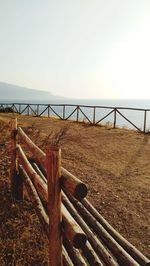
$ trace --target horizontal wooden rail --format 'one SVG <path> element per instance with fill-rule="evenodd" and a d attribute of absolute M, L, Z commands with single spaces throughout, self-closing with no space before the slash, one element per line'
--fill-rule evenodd
<path fill-rule="evenodd" d="M 111 251 L 116 257 L 121 265 L 123 265 L 134 266 L 132 265 L 138 266 L 138 263 L 123 249 L 121 245 L 120 246 L 116 240 L 109 234 L 101 224 L 97 222 L 97 221 L 90 213 L 81 203 L 76 200 L 70 195 L 69 198 L 73 204 L 82 215 L 87 222 L 88 225 L 96 232 L 99 237 Z"/>
<path fill-rule="evenodd" d="M 64 234 L 63 237 L 63 244 L 69 256 L 70 257 L 73 264 L 75 266 L 75 265 L 80 266 L 87 266 L 87 264 L 85 260 L 79 250 L 75 248 L 73 248 L 70 242 L 65 236 Z"/>
<path fill-rule="evenodd" d="M 104 265 L 100 260 L 96 253 L 93 249 L 89 241 L 87 241 L 85 245 L 82 247 L 82 251 L 85 257 L 89 263 L 90 264 L 94 266 L 102 266 Z"/>
<path fill-rule="evenodd" d="M 76 197 L 82 199 L 80 198 L 84 198 L 87 194 L 87 187 L 83 182 L 73 175 L 68 171 L 65 168 L 61 167 L 62 174 L 61 179 L 62 186 L 66 189 Z M 41 165 L 41 164 L 45 167 L 46 154 L 37 146 L 31 141 L 31 140 L 19 126 L 18 130 L 18 134 L 25 145 L 27 145 L 27 146 L 29 150 L 32 154 L 33 159 L 39 164 Z"/>
<path fill-rule="evenodd" d="M 29 162 L 22 149 L 20 145 L 17 145 L 17 152 L 18 156 L 19 164 L 21 164 L 28 176 L 30 176 L 31 180 L 33 183 L 36 189 L 39 193 L 38 194 L 42 196 L 42 201 L 44 201 L 48 206 L 48 196 L 47 185 L 42 178 L 38 175 Z M 86 238 L 84 233 L 83 232 L 76 223 L 68 212 L 67 212 L 63 206 L 62 207 L 62 215 L 64 223 L 64 229 L 67 234 L 67 236 L 74 246 L 78 247 L 84 243 Z M 76 229 L 79 228 L 78 230 Z"/>
<path fill-rule="evenodd" d="M 29 162 L 22 149 L 20 145 L 17 144 L 17 148 L 18 162 L 21 166 L 22 165 L 28 175 L 29 177 L 30 175 L 31 180 L 36 188 L 37 189 L 38 189 L 43 196 L 43 197 L 46 203 L 48 199 L 47 194 L 47 185 L 45 183 L 37 173 L 34 169 Z"/>
<path fill-rule="evenodd" d="M 34 208 L 35 208 L 38 215 L 38 217 L 43 226 L 45 232 L 48 237 L 49 233 L 49 222 L 48 215 L 47 215 L 37 192 L 33 184 L 30 179 L 30 178 L 24 169 L 22 165 L 19 165 L 19 169 L 18 167 L 20 177 L 22 177 L 27 190 L 29 196 Z"/>
<path fill-rule="evenodd" d="M 69 199 L 62 191 L 62 199 L 64 204 L 68 209 L 71 214 L 73 213 L 74 218 L 77 219 L 78 223 L 83 225 L 83 229 L 85 229 L 84 225 L 88 224 L 89 224 L 90 228 L 94 227 L 93 228 L 93 230 L 99 235 L 100 239 L 102 238 L 113 254 L 116 254 L 116 256 L 121 264 L 118 265 L 141 265 L 146 266 L 144 265 L 149 265 L 149 260 L 141 254 L 138 250 L 136 255 L 135 257 L 132 251 L 137 249 L 135 247 L 131 245 L 130 248 L 131 248 L 130 252 L 120 242 L 112 233 L 111 235 L 111 230 L 107 230 L 107 226 L 103 226 L 103 223 L 100 222 L 104 220 L 103 216 L 102 219 L 98 219 L 102 215 L 97 216 L 98 218 L 96 219 L 94 218 L 95 216 L 91 216 L 90 211 L 90 205 L 92 210 L 95 208 L 85 199 L 81 200 L 83 206 L 76 200 L 71 196 L 69 196 Z M 97 252 L 95 240 L 93 239 L 92 245 L 88 242 L 84 245 L 79 248 L 81 248 L 84 255 L 88 260 L 89 261 L 91 261 L 92 265 L 103 265 L 95 253 L 92 246 L 94 246 L 96 251 Z M 78 214 L 77 213 L 73 206 L 78 206 L 76 207 L 80 209 Z M 81 222 L 81 217 L 82 216 L 84 217 L 84 221 L 86 221 L 86 224 L 82 221 Z M 72 205 L 70 201 L 70 197 L 74 204 Z M 85 210 L 84 205 L 86 205 L 86 209 Z M 75 261 L 77 261 L 77 258 L 75 257 Z M 73 252 L 74 256 L 76 255 Z M 81 265 L 83 264 L 80 261 Z M 115 231 L 113 228 L 111 229 Z M 106 224 L 108 224 L 107 221 Z M 105 230 L 106 228 L 107 232 Z M 79 214 L 81 215 L 80 217 Z M 111 227 L 110 225 L 109 228 Z M 89 234 L 88 237 L 89 239 Z M 120 245 L 117 244 L 119 243 Z M 72 254 L 73 250 L 71 253 Z"/>
<path fill-rule="evenodd" d="M 108 250 L 97 237 L 87 225 L 85 222 L 76 210 L 72 203 L 68 200 L 65 194 L 63 194 L 62 200 L 64 204 L 69 211 L 71 213 L 73 217 L 78 223 L 86 234 L 88 238 L 89 241 L 93 247 L 98 256 L 107 264 L 105 265 L 117 266 L 119 265 L 115 259 L 114 259 L 113 255 L 110 254 Z"/>
<path fill-rule="evenodd" d="M 20 136 L 21 141 L 25 144 L 26 144 L 27 147 L 32 154 L 32 155 L 34 159 L 34 155 L 36 157 L 36 161 L 38 161 L 38 163 L 43 165 L 45 167 L 46 154 L 36 145 L 33 142 L 25 133 L 21 127 L 18 127 L 18 136 Z"/>
<path fill-rule="evenodd" d="M 74 265 L 69 256 L 64 246 L 63 247 L 63 266 L 74 266 Z"/>
<path fill-rule="evenodd" d="M 86 185 L 80 180 L 75 176 L 68 171 L 64 168 L 62 166 L 62 170 L 61 183 L 62 187 L 68 191 L 74 196 L 79 199 L 82 199 L 86 197 L 88 190 Z"/>
<path fill-rule="evenodd" d="M 74 219 L 70 214 L 64 205 L 62 205 L 63 222 L 63 226 L 65 233 L 65 235 L 75 247 L 80 248 L 85 245 L 87 239 L 85 234 Z"/>
<path fill-rule="evenodd" d="M 80 201 L 82 202 L 82 203 L 86 208 L 96 219 L 110 234 L 129 254 L 135 259 L 139 262 L 139 264 L 143 266 L 148 265 L 149 261 L 145 256 L 130 243 L 115 230 L 104 218 L 93 206 L 87 199 L 84 199 Z"/>
<path fill-rule="evenodd" d="M 85 244 L 85 238 L 82 234 L 82 240 L 81 244 L 77 240 L 77 248 L 78 246 L 83 249 L 82 250 L 85 255 L 85 257 L 89 260 L 87 261 L 91 261 L 92 265 L 95 266 L 100 266 L 104 265 L 102 264 L 88 241 L 87 240 Z M 76 257 L 76 252 L 72 251 L 73 247 L 71 246 L 68 243 L 67 248 L 68 248 L 68 244 L 69 246 L 69 253 L 71 253 L 71 257 L 76 264 L 79 265 L 87 265 L 83 263 L 83 260 L 80 254 L 78 253 Z M 44 178 L 44 176 L 42 172 L 41 172 L 36 164 L 32 162 L 32 166 L 35 165 L 36 165 L 36 169 L 39 174 L 43 180 Z M 66 239 L 65 243 L 68 242 L 66 236 L 66 232 L 64 235 L 64 239 Z M 63 200 L 66 195 L 65 195 L 63 191 L 62 194 Z M 47 183 L 47 181 L 45 178 L 45 182 Z M 70 241 L 69 243 L 71 243 Z"/>

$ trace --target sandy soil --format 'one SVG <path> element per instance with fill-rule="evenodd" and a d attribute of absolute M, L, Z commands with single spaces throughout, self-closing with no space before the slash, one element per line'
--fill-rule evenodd
<path fill-rule="evenodd" d="M 58 139 L 62 150 L 62 166 L 77 176 L 87 184 L 89 188 L 88 198 L 98 210 L 121 234 L 141 251 L 145 255 L 150 258 L 150 157 L 150 135 L 145 135 L 132 130 L 124 129 L 112 129 L 108 127 L 100 126 L 91 126 L 87 124 L 44 118 L 18 116 L 18 123 L 36 144 L 44 150 Z M 8 133 L 8 126 L 3 122 L 9 119 L 8 115 L 1 115 L 0 118 L 1 133 L 0 138 L 0 155 L 1 161 L 0 192 L 0 214 L 1 224 L 0 235 L 1 239 L 0 244 L 0 262 L 5 258 L 9 260 L 9 258 L 16 260 L 16 264 L 0 264 L 1 265 L 47 265 L 46 259 L 47 255 L 46 240 L 42 233 L 42 230 L 32 207 L 29 202 L 22 203 L 13 201 L 11 197 L 8 176 L 10 159 L 7 147 L 9 143 L 10 133 Z"/>

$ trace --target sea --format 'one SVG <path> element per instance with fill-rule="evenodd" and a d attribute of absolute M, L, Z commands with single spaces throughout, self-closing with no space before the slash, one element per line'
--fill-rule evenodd
<path fill-rule="evenodd" d="M 37 111 L 37 104 L 39 104 L 39 113 L 43 112 L 42 116 L 47 116 L 48 114 L 46 107 L 47 104 L 51 105 L 52 109 L 50 111 L 50 116 L 57 117 L 56 113 L 61 117 L 63 116 L 63 105 L 65 105 L 65 118 L 69 117 L 70 120 L 76 120 L 77 116 L 77 110 L 72 114 L 76 107 L 76 106 L 80 106 L 79 117 L 77 118 L 81 121 L 88 122 L 88 117 L 91 122 L 93 122 L 94 108 L 96 105 L 95 112 L 95 123 L 99 122 L 99 124 L 106 124 L 113 125 L 114 121 L 114 112 L 110 113 L 115 107 L 119 112 L 116 113 L 116 125 L 117 127 L 133 129 L 139 129 L 142 131 L 150 132 L 150 99 L 69 99 L 61 98 L 59 99 L 53 99 L 50 101 L 44 100 L 38 101 L 21 101 L 22 105 L 21 106 L 21 112 L 25 107 L 25 105 L 30 103 L 33 110 Z M 0 101 L 1 104 L 12 103 L 21 103 L 17 100 L 10 101 L 6 100 Z M 30 110 L 30 114 L 33 114 L 32 110 Z M 145 116 L 145 110 L 147 111 Z M 61 104 L 62 106 L 57 106 Z M 24 113 L 28 112 L 26 110 Z"/>

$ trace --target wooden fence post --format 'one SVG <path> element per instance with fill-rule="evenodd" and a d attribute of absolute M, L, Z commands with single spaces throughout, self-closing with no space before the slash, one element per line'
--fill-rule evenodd
<path fill-rule="evenodd" d="M 19 104 L 19 114 L 21 114 L 21 104 Z"/>
<path fill-rule="evenodd" d="M 10 145 L 11 151 L 11 165 L 10 174 L 11 188 L 13 197 L 15 197 L 15 185 L 16 171 L 17 173 L 16 168 L 16 142 L 17 126 L 17 120 L 16 118 L 11 120 L 11 147 Z"/>
<path fill-rule="evenodd" d="M 146 133 L 146 129 L 147 115 L 147 110 L 145 110 L 144 113 L 144 127 L 143 132 Z"/>
<path fill-rule="evenodd" d="M 39 116 L 39 104 L 37 104 L 37 116 Z"/>
<path fill-rule="evenodd" d="M 114 109 L 114 128 L 116 128 L 116 117 L 117 119 L 116 115 L 118 115 L 116 113 L 117 109 L 115 107 Z"/>
<path fill-rule="evenodd" d="M 65 105 L 63 105 L 63 120 L 65 120 Z"/>
<path fill-rule="evenodd" d="M 48 117 L 50 117 L 50 106 L 48 104 Z"/>
<path fill-rule="evenodd" d="M 95 119 L 96 111 L 96 107 L 94 105 L 93 109 L 94 107 L 93 112 L 93 124 L 95 124 Z"/>
<path fill-rule="evenodd" d="M 49 266 L 61 266 L 62 264 L 62 238 L 61 227 L 62 223 L 61 208 L 61 190 L 60 186 L 61 166 L 61 150 L 57 147 L 51 147 L 53 148 L 47 150 L 46 153 L 46 167 L 47 171 L 48 191 L 48 200 L 49 222 Z"/>
<path fill-rule="evenodd" d="M 77 116 L 76 120 L 78 123 L 79 119 L 79 106 L 77 106 Z"/>
<path fill-rule="evenodd" d="M 11 125 L 11 165 L 10 176 L 11 184 L 12 196 L 17 200 L 22 200 L 23 198 L 23 184 L 22 177 L 19 176 L 17 168 L 17 154 L 16 150 L 17 142 L 17 118 L 13 119 L 12 118 Z"/>

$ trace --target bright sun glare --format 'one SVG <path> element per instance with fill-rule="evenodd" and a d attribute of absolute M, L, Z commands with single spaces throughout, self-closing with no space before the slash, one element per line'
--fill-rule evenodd
<path fill-rule="evenodd" d="M 125 98 L 129 97 L 134 98 L 145 98 L 150 97 L 150 78 L 149 74 L 150 62 L 150 35 L 148 34 L 150 26 L 150 21 L 146 21 L 140 28 L 138 32 L 136 32 L 128 37 L 128 39 L 124 40 L 116 45 L 112 52 L 112 57 L 108 64 L 106 70 L 114 81 L 114 78 L 118 86 L 118 90 L 120 87 L 121 97 Z"/>

